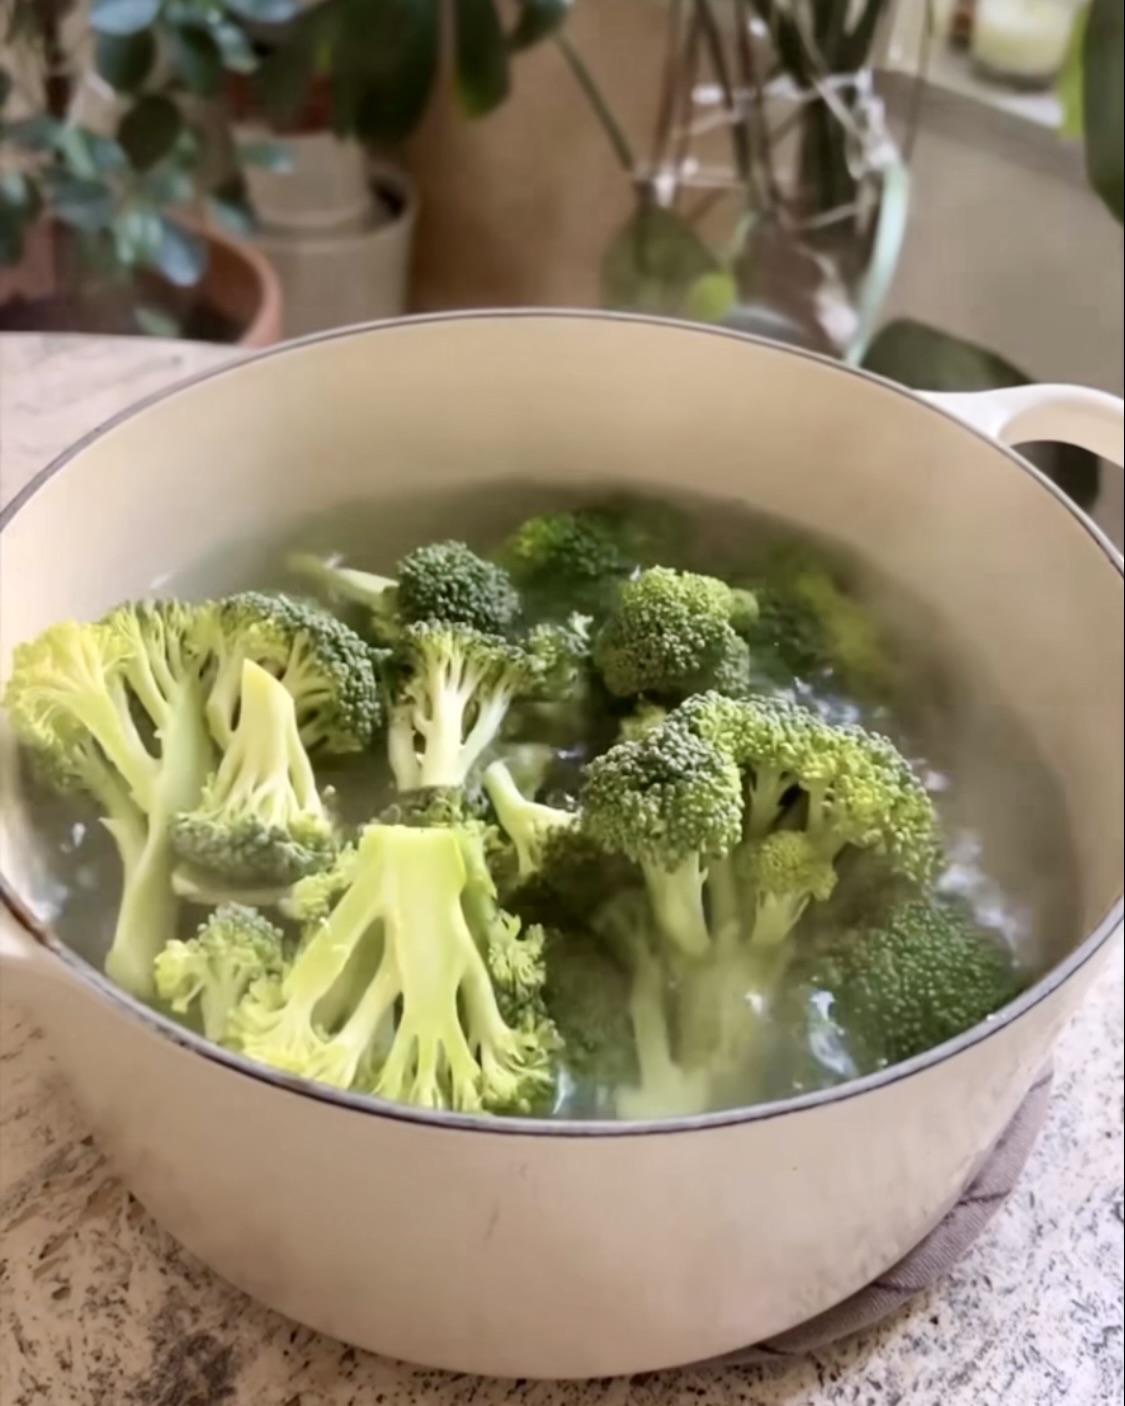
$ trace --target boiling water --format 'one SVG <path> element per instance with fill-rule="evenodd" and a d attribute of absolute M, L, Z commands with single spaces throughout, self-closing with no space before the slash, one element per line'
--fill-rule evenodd
<path fill-rule="evenodd" d="M 940 887 L 969 901 L 981 922 L 1004 935 L 1029 973 L 1038 975 L 1071 948 L 1081 935 L 1067 930 L 1067 915 L 1074 912 L 1075 877 L 1057 785 L 1000 699 L 983 696 L 959 666 L 955 641 L 944 641 L 925 610 L 888 585 L 860 571 L 858 583 L 878 616 L 885 613 L 891 637 L 913 686 L 896 715 L 866 713 L 853 700 L 825 693 L 804 699 L 834 717 L 867 723 L 890 735 L 915 764 L 940 807 L 947 836 L 947 857 Z M 307 591 L 307 583 L 290 578 L 284 564 L 289 551 L 341 552 L 356 566 L 390 575 L 401 553 L 422 542 L 454 536 L 486 551 L 531 512 L 594 499 L 507 483 L 435 499 L 418 496 L 354 506 L 272 540 L 258 539 L 196 562 L 152 584 L 153 593 L 199 598 L 250 588 Z M 116 853 L 95 818 L 28 784 L 29 809 L 44 865 L 39 907 L 73 948 L 100 967 L 112 933 L 119 883 Z M 842 1082 L 860 1072 L 846 1039 L 813 997 L 801 1025 L 773 1030 L 774 1065 L 757 1096 L 782 1097 Z M 777 531 L 772 524 L 737 506 L 685 499 L 677 504 L 691 526 L 680 557 L 666 564 L 734 576 Z M 380 754 L 356 764 L 317 766 L 322 783 L 334 785 L 343 819 L 357 824 L 379 811 L 393 791 Z M 612 1105 L 611 1091 L 585 1087 L 561 1075 L 555 1115 L 577 1117 L 603 1115 Z M 184 905 L 184 932 L 192 931 L 202 912 Z M 746 1101 L 746 1090 L 733 1090 L 731 1103 Z"/>

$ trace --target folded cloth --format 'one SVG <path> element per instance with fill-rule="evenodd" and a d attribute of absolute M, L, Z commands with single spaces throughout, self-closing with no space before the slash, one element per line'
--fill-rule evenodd
<path fill-rule="evenodd" d="M 1046 1118 L 1053 1076 L 1049 1068 L 1039 1077 L 981 1169 L 946 1216 L 920 1244 L 866 1287 L 832 1308 L 801 1325 L 758 1345 L 736 1350 L 701 1365 L 726 1367 L 777 1363 L 782 1359 L 802 1356 L 869 1329 L 901 1310 L 910 1300 L 942 1279 L 966 1253 L 1016 1186 Z"/>

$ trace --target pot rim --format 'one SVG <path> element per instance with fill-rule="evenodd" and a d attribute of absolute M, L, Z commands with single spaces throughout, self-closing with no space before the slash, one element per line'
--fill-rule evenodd
<path fill-rule="evenodd" d="M 341 1091 L 278 1071 L 213 1044 L 126 994 L 70 948 L 26 904 L 0 870 L 0 905 L 36 945 L 46 948 L 83 985 L 156 1035 L 235 1073 L 335 1108 L 438 1130 L 549 1138 L 610 1138 L 667 1135 L 747 1125 L 848 1101 L 933 1069 L 1007 1028 L 1051 996 L 1117 936 L 1125 919 L 1125 902 L 1120 894 L 1106 915 L 1074 950 L 999 1014 L 913 1059 L 832 1088 L 756 1106 L 687 1117 L 630 1121 L 541 1119 L 430 1111 L 390 1102 L 371 1095 Z M 434 313 L 344 327 L 283 343 L 206 369 L 142 399 L 90 431 L 36 474 L 0 512 L 0 534 L 48 483 L 104 434 L 180 391 L 236 371 L 246 363 L 284 355 L 315 343 L 396 330 L 405 326 L 472 321 L 555 320 L 620 322 L 744 342 L 823 366 L 844 375 L 874 383 L 947 420 L 991 448 L 1050 495 L 1081 524 L 1120 581 L 1125 581 L 1124 559 L 1100 528 L 1039 470 L 1007 447 L 940 406 L 885 378 L 816 353 L 725 328 L 637 314 L 578 309 L 498 308 Z"/>

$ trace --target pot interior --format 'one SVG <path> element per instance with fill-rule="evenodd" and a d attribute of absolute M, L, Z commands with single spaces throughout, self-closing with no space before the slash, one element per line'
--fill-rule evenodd
<path fill-rule="evenodd" d="M 1119 562 L 1056 494 L 1004 452 L 897 389 L 793 352 L 701 329 L 578 315 L 486 315 L 391 325 L 299 344 L 203 379 L 119 422 L 60 464 L 6 523 L 0 543 L 0 668 L 6 677 L 12 646 L 62 617 L 91 617 L 120 600 L 162 586 L 208 593 L 267 582 L 286 543 L 343 550 L 371 569 L 388 571 L 403 548 L 444 535 L 488 542 L 540 503 L 601 497 L 613 486 L 686 504 L 719 556 L 737 550 L 748 512 L 831 543 L 866 566 L 879 609 L 894 619 L 905 649 L 932 655 L 934 639 L 953 661 L 947 746 L 985 841 L 987 868 L 1047 917 L 1035 930 L 1036 965 L 1052 964 L 1080 943 L 1118 901 L 1122 887 L 1122 585 Z M 0 868 L 23 898 L 48 917 L 57 914 L 55 871 L 18 800 L 8 749 Z M 72 912 L 63 936 L 93 961 L 100 939 Z"/>

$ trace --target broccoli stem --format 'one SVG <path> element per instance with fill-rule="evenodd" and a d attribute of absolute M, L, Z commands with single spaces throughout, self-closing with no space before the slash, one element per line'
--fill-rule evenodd
<path fill-rule="evenodd" d="M 178 903 L 171 886 L 173 856 L 166 826 L 151 827 L 139 852 L 123 851 L 124 871 L 122 891 L 113 940 L 105 964 L 106 974 L 120 987 L 140 1000 L 151 1001 L 155 995 L 154 963 L 158 954 L 175 931 Z M 106 825 L 120 842 L 120 827 L 113 821 Z"/>
<path fill-rule="evenodd" d="M 809 893 L 794 892 L 781 894 L 764 893 L 756 896 L 750 942 L 751 948 L 766 951 L 777 948 L 784 943 L 806 910 L 812 897 Z"/>
<path fill-rule="evenodd" d="M 699 957 L 707 954 L 711 947 L 711 936 L 708 928 L 703 901 L 704 873 L 699 856 L 692 854 L 672 870 L 667 870 L 654 863 L 643 863 L 642 868 L 656 920 L 664 936 L 680 951 L 689 956 Z"/>
<path fill-rule="evenodd" d="M 773 829 L 780 817 L 785 795 L 792 787 L 792 778 L 781 769 L 758 766 L 749 777 L 747 784 L 747 838 L 752 841 L 762 839 Z"/>
<path fill-rule="evenodd" d="M 617 1099 L 618 1111 L 626 1118 L 684 1116 L 705 1111 L 709 1103 L 709 1084 L 704 1074 L 680 1068 L 673 1056 L 666 1012 L 663 972 L 649 954 L 638 955 L 629 1002 L 629 1011 L 635 1042 L 639 1079 L 637 1088 L 620 1090 Z"/>

